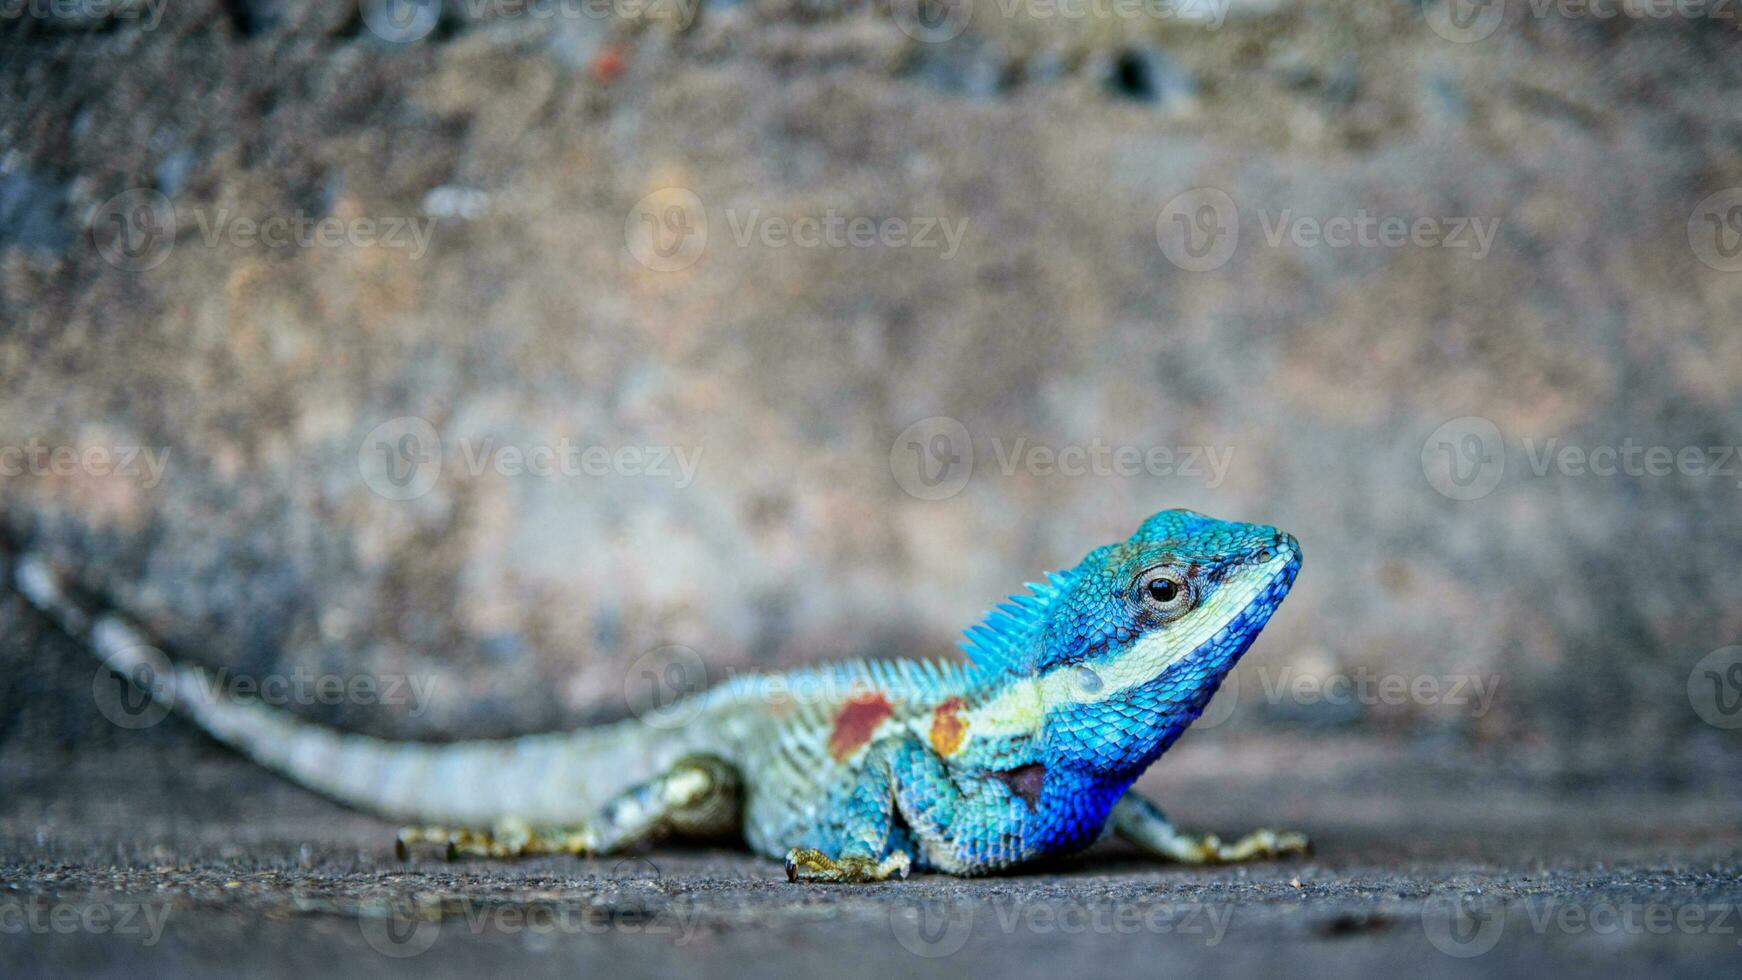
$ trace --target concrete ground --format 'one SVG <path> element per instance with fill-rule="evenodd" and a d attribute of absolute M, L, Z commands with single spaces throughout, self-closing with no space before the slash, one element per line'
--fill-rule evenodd
<path fill-rule="evenodd" d="M 1356 739 L 1218 735 L 1185 744 L 1144 782 L 1185 824 L 1231 831 L 1269 822 L 1311 832 L 1318 850 L 1308 861 L 1208 869 L 1155 865 L 1114 844 L 1026 873 L 971 881 L 931 875 L 869 887 L 797 887 L 786 882 L 778 865 L 727 849 L 660 848 L 625 858 L 448 864 L 432 853 L 394 860 L 390 825 L 334 806 L 193 738 L 97 753 L 10 744 L 0 759 L 0 976 L 586 976 L 758 975 L 789 976 L 1034 976 L 1382 972 L 1398 975 L 1732 975 L 1742 959 L 1742 812 L 1735 795 L 1644 786 L 1567 787 L 1475 760 L 1451 762 L 1443 751 Z"/>

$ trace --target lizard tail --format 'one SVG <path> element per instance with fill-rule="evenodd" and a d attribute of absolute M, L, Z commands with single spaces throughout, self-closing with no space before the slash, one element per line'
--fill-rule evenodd
<path fill-rule="evenodd" d="M 433 743 L 393 741 L 337 731 L 260 702 L 227 696 L 209 672 L 193 664 L 173 663 L 149 642 L 146 634 L 119 612 L 102 609 L 67 590 L 44 559 L 27 553 L 16 558 L 13 578 L 18 592 L 70 636 L 88 646 L 107 666 L 150 696 L 153 702 L 190 719 L 211 736 L 298 783 L 348 805 L 385 816 L 414 822 L 485 826 L 510 816 L 540 826 L 574 826 L 594 815 L 606 799 L 663 771 L 693 747 L 683 732 L 656 730 L 635 719 L 586 729 L 505 739 Z"/>

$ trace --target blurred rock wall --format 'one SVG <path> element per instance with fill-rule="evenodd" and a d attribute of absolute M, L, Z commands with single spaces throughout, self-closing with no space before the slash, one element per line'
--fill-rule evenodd
<path fill-rule="evenodd" d="M 170 2 L 80 20 L 13 11 L 0 26 L 0 462 L 4 527 L 139 614 L 174 652 L 240 671 L 411 674 L 434 682 L 428 711 L 310 703 L 308 715 L 392 734 L 514 732 L 622 710 L 645 665 L 671 644 L 697 651 L 710 676 L 837 657 L 940 655 L 989 602 L 1173 505 L 1286 527 L 1309 559 L 1298 587 L 1211 714 L 1235 727 L 1367 729 L 1579 771 L 1630 767 L 1691 777 L 1737 754 L 1724 698 L 1742 629 L 1742 424 L 1742 34 L 1716 17 L 1584 16 L 1512 3 L 1459 16 L 1435 3 L 1212 4 L 1082 8 L 1000 0 L 941 10 L 825 3 L 577 4 L 462 3 L 434 6 Z"/>

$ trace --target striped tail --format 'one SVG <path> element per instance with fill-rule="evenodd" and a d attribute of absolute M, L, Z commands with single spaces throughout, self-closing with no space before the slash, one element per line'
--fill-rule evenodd
<path fill-rule="evenodd" d="M 26 553 L 16 559 L 13 579 L 18 592 L 70 636 L 88 646 L 106 665 L 148 694 L 154 702 L 187 717 L 210 735 L 258 763 L 306 787 L 356 808 L 407 821 L 484 827 L 509 816 L 540 826 L 572 826 L 592 816 L 606 800 L 668 768 L 677 758 L 705 744 L 707 724 L 691 724 L 679 729 L 656 728 L 636 719 L 588 729 L 507 739 L 437 743 L 398 742 L 343 732 L 301 720 L 287 712 L 259 702 L 227 696 L 210 673 L 195 665 L 171 663 L 123 613 L 98 608 L 67 591 L 44 559 Z"/>

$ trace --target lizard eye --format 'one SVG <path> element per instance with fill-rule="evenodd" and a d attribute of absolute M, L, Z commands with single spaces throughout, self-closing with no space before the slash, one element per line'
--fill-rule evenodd
<path fill-rule="evenodd" d="M 1098 692 L 1102 689 L 1104 682 L 1100 675 L 1093 669 L 1085 665 L 1079 665 L 1075 670 L 1075 679 L 1079 687 L 1084 693 L 1093 694 Z"/>
<path fill-rule="evenodd" d="M 1172 568 L 1163 567 L 1149 570 L 1139 577 L 1139 590 L 1142 603 L 1149 610 L 1166 620 L 1176 618 L 1190 609 L 1194 602 L 1189 582 L 1183 574 Z"/>

